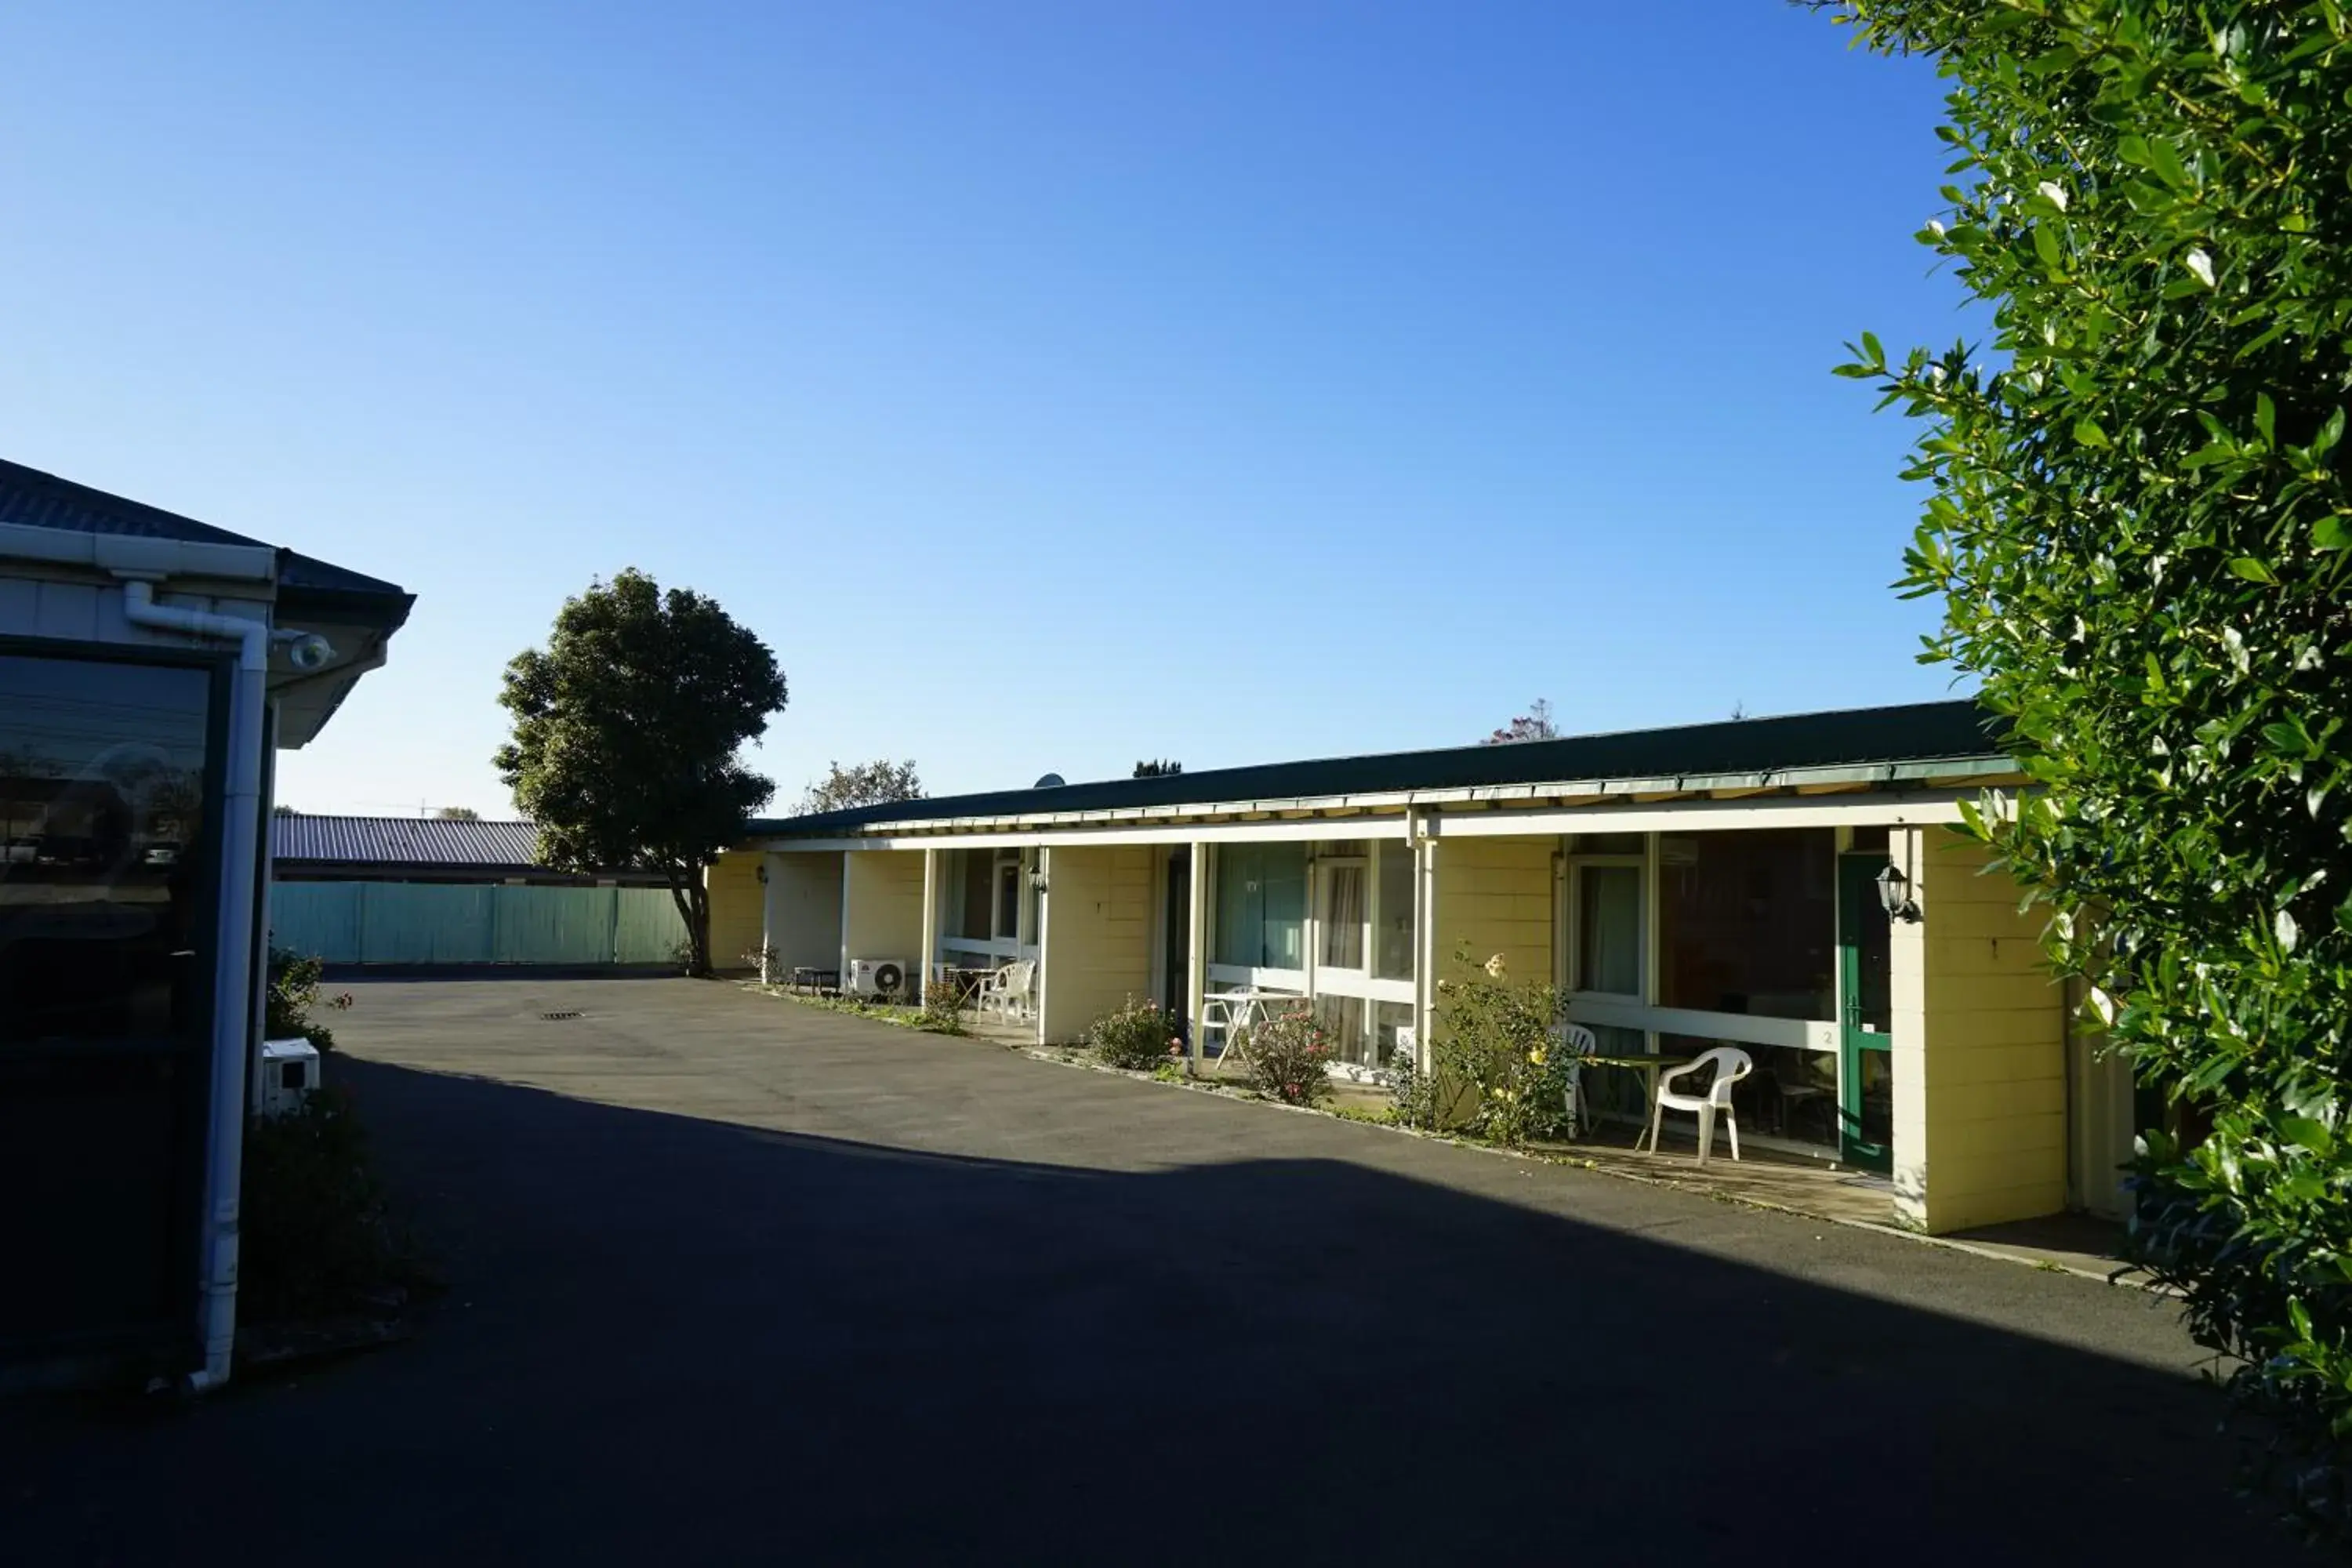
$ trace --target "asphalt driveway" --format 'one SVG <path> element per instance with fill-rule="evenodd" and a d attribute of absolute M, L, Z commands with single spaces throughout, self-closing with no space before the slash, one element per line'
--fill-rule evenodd
<path fill-rule="evenodd" d="M 2170 1308 L 2140 1293 L 1675 1193 L 1075 1069 L 689 981 L 495 981 L 362 984 L 328 1071 L 360 1095 L 385 1163 L 454 1284 L 412 1343 L 175 1410 L 38 1404 L 0 1413 L 0 1555 L 13 1562 L 274 1562 L 1444 1563 L 1497 1553 L 1527 1563 L 2067 1562 L 2157 1547 L 2168 1560 L 2287 1561 L 2294 1554 L 2231 1496 L 2230 1457 Z"/>

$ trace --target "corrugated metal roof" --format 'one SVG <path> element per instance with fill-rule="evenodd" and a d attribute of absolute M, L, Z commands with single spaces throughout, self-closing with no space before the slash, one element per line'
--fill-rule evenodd
<path fill-rule="evenodd" d="M 272 817 L 272 854 L 277 860 L 351 865 L 434 866 L 509 869 L 533 867 L 537 831 L 532 822 L 359 816 L 277 815 Z"/>
<path fill-rule="evenodd" d="M 0 458 L 0 522 L 66 531 L 171 540 L 200 543 L 272 549 L 266 543 L 166 510 Z M 282 600 L 300 602 L 299 607 L 326 613 L 354 614 L 390 631 L 403 624 L 414 599 L 396 584 L 289 550 L 278 550 L 278 578 Z"/>
<path fill-rule="evenodd" d="M 1801 769 L 2000 758 L 1993 721 L 1973 700 L 1963 700 L 1559 738 L 1556 740 L 1316 760 L 902 802 L 802 816 L 755 820 L 748 827 L 752 834 L 819 834 L 900 821 L 1181 806 L 1582 781 L 1773 774 Z"/>

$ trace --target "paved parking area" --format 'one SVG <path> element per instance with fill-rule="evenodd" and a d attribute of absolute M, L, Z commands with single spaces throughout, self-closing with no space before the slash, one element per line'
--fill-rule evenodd
<path fill-rule="evenodd" d="M 2230 1495 L 2230 1459 L 2169 1305 L 2140 1293 L 1669 1191 L 1066 1068 L 690 981 L 484 981 L 361 984 L 328 1071 L 360 1094 L 387 1167 L 454 1284 L 412 1343 L 172 1412 L 37 1405 L 0 1415 L 0 1554 L 23 1563 L 190 1561 L 231 1543 L 248 1561 L 1060 1563 L 1388 1562 L 1813 1563 L 1847 1555 L 1969 1563 L 2101 1559 L 2157 1535 L 2168 1557 L 2285 1562 L 2294 1554 Z"/>

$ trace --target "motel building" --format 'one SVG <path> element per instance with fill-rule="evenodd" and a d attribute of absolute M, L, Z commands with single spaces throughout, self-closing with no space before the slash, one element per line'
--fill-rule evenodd
<path fill-rule="evenodd" d="M 1321 760 L 906 802 L 749 824 L 745 841 L 710 869 L 714 953 L 751 955 L 777 979 L 898 966 L 910 991 L 951 971 L 995 971 L 1003 1017 L 1038 1044 L 1076 1041 L 1094 1019 L 1132 997 L 1156 999 L 1181 1026 L 1196 1067 L 1213 1068 L 1233 995 L 1303 997 L 1338 1040 L 1340 1075 L 1369 1081 L 1444 1027 L 1439 986 L 1464 949 L 1478 963 L 1499 953 L 1510 980 L 1554 980 L 1604 1055 L 1685 1058 L 1726 1043 L 1755 1062 L 1733 1094 L 1744 1152 L 1882 1181 L 1891 1223 L 1937 1234 L 2074 1210 L 2116 1216 L 2136 1111 L 2129 1071 L 2075 1027 L 2067 993 L 2041 964 L 2041 915 L 1955 826 L 1962 802 L 2025 783 L 1974 703 L 1961 700 L 1423 752 Z M 1643 1073 L 1592 1068 L 1602 1110 L 1628 1129 L 1645 1121 Z M 1693 1118 L 1668 1116 L 1665 1159 L 1692 1153 Z"/>

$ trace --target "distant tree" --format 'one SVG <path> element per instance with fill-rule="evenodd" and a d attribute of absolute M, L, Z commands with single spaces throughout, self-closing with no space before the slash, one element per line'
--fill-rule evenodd
<path fill-rule="evenodd" d="M 1160 760 L 1139 761 L 1136 763 L 1131 777 L 1145 778 L 1181 775 L 1183 771 L 1183 765 L 1180 761 Z"/>
<path fill-rule="evenodd" d="M 1556 739 L 1559 733 L 1552 716 L 1552 706 L 1548 699 L 1538 699 L 1531 703 L 1528 713 L 1515 718 L 1505 727 L 1496 730 L 1481 744 L 1503 744 Z"/>
<path fill-rule="evenodd" d="M 706 869 L 773 794 L 772 783 L 741 766 L 737 754 L 787 702 L 786 682 L 770 649 L 709 597 L 682 588 L 664 592 L 650 575 L 631 568 L 565 602 L 545 648 L 526 649 L 508 665 L 500 700 L 512 716 L 512 736 L 493 759 L 518 805 L 538 823 L 538 858 L 547 865 L 577 871 L 620 866 L 661 871 L 688 931 L 690 973 L 708 974 L 711 968 Z"/>
<path fill-rule="evenodd" d="M 461 805 L 451 805 L 438 808 L 432 814 L 438 819 L 472 821 L 480 821 L 479 813 L 473 808 Z"/>
<path fill-rule="evenodd" d="M 799 808 L 803 815 L 847 809 L 859 806 L 924 798 L 924 792 L 912 760 L 897 763 L 883 759 L 844 768 L 837 761 L 830 762 L 827 777 L 811 783 L 805 790 Z"/>
<path fill-rule="evenodd" d="M 1736 700 L 1727 717 L 1732 721 L 1740 721 L 1747 720 L 1751 716 L 1743 700 Z"/>
<path fill-rule="evenodd" d="M 291 817 L 301 815 L 296 808 L 288 804 L 280 803 L 274 806 L 273 811 L 276 816 Z"/>

